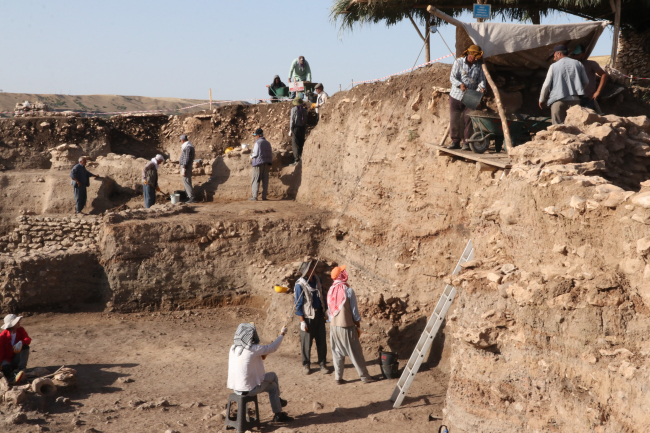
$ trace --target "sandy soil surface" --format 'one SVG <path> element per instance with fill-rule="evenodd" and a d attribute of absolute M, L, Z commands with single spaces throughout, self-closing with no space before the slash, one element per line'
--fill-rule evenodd
<path fill-rule="evenodd" d="M 72 400 L 70 405 L 53 402 L 44 410 L 28 412 L 28 423 L 11 427 L 13 432 L 49 431 L 56 432 L 82 431 L 121 432 L 163 432 L 170 428 L 179 432 L 224 431 L 222 416 L 229 392 L 226 387 L 228 352 L 236 326 L 243 321 L 263 322 L 265 312 L 246 306 L 233 306 L 215 310 L 178 311 L 171 313 L 144 313 L 124 315 L 102 313 L 42 314 L 27 317 L 22 321 L 33 339 L 30 367 L 44 366 L 54 370 L 63 364 L 78 370 L 78 390 L 66 394 Z M 418 375 L 402 408 L 393 411 L 389 399 L 397 380 L 384 380 L 364 386 L 348 361 L 344 377 L 348 382 L 341 386 L 334 383 L 334 375 L 316 372 L 316 363 L 310 376 L 302 376 L 299 346 L 287 344 L 266 360 L 266 370 L 278 373 L 283 397 L 289 401 L 286 411 L 297 419 L 286 425 L 269 424 L 272 415 L 267 395 L 259 397 L 263 425 L 261 431 L 271 431 L 286 427 L 302 432 L 331 431 L 347 431 L 368 432 L 377 430 L 436 431 L 440 421 L 429 421 L 429 415 L 441 415 L 447 381 L 437 370 L 424 368 Z M 170 406 L 143 410 L 134 408 L 128 403 L 136 401 L 156 402 L 166 399 Z M 370 374 L 380 376 L 380 370 L 375 360 L 368 360 Z M 4 405 L 0 410 L 3 417 L 9 416 L 13 410 Z"/>

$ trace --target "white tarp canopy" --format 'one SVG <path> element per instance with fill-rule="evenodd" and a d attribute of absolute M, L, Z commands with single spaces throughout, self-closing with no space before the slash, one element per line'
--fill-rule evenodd
<path fill-rule="evenodd" d="M 526 63 L 531 66 L 530 62 L 526 62 L 514 53 L 525 51 L 542 61 L 551 56 L 553 46 L 560 44 L 566 44 L 571 51 L 578 43 L 584 46 L 586 52 L 590 54 L 608 22 L 595 21 L 574 24 L 540 25 L 512 24 L 483 22 L 471 23 L 461 23 L 474 44 L 479 45 L 484 52 L 484 57 L 488 62 L 505 65 L 512 65 Z M 457 35 L 457 49 L 460 55 L 469 41 L 465 38 L 459 38 Z"/>

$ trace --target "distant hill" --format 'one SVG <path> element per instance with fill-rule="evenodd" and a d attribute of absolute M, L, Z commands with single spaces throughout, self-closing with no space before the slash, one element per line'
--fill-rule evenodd
<path fill-rule="evenodd" d="M 138 111 L 168 109 L 176 109 L 208 102 L 208 100 L 187 99 L 175 98 L 110 95 L 71 95 L 47 94 L 4 93 L 0 93 L 0 111 L 14 111 L 16 103 L 27 101 L 47 103 L 51 110 L 61 111 L 66 110 L 97 112 Z M 207 109 L 209 105 L 205 105 L 192 109 L 181 111 L 189 112 Z M 218 104 L 213 103 L 213 107 Z"/>

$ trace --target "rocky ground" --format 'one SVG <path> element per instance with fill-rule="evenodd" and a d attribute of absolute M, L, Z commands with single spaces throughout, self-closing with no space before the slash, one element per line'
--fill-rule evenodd
<path fill-rule="evenodd" d="M 92 431 L 106 432 L 225 431 L 223 421 L 229 391 L 226 386 L 228 352 L 237 325 L 243 321 L 261 323 L 266 318 L 264 310 L 245 305 L 219 308 L 155 313 L 117 314 L 113 313 L 35 314 L 22 320 L 33 339 L 30 365 L 48 367 L 51 371 L 63 365 L 77 369 L 78 389 L 64 393 L 69 401 L 51 402 L 45 410 L 25 404 L 21 410 L 28 418 L 19 425 L 7 423 L 18 412 L 15 406 L 0 406 L 0 425 L 12 432 L 49 431 L 53 432 Z M 267 396 L 259 397 L 261 417 L 265 424 L 261 431 L 282 431 L 315 432 L 325 430 L 370 432 L 383 429 L 423 432 L 437 430 L 441 421 L 429 418 L 441 416 L 447 378 L 437 370 L 425 365 L 403 407 L 396 411 L 388 401 L 396 380 L 386 380 L 367 385 L 361 384 L 351 364 L 346 365 L 345 385 L 336 385 L 332 374 L 324 375 L 317 371 L 315 363 L 312 375 L 303 377 L 299 346 L 284 343 L 279 352 L 268 356 L 265 365 L 268 371 L 275 371 L 279 376 L 282 396 L 290 402 L 285 410 L 296 420 L 289 424 L 267 424 L 272 415 Z M 375 358 L 368 358 L 370 374 L 380 374 Z M 298 332 L 295 325 L 290 332 Z"/>

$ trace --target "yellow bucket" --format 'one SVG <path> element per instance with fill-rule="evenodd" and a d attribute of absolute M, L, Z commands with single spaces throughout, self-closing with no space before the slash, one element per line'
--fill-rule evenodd
<path fill-rule="evenodd" d="M 288 288 L 283 286 L 275 285 L 274 288 L 277 293 L 286 293 L 288 290 Z"/>
<path fill-rule="evenodd" d="M 227 154 L 231 151 L 235 149 L 233 147 L 229 147 L 225 150 L 225 154 Z"/>

